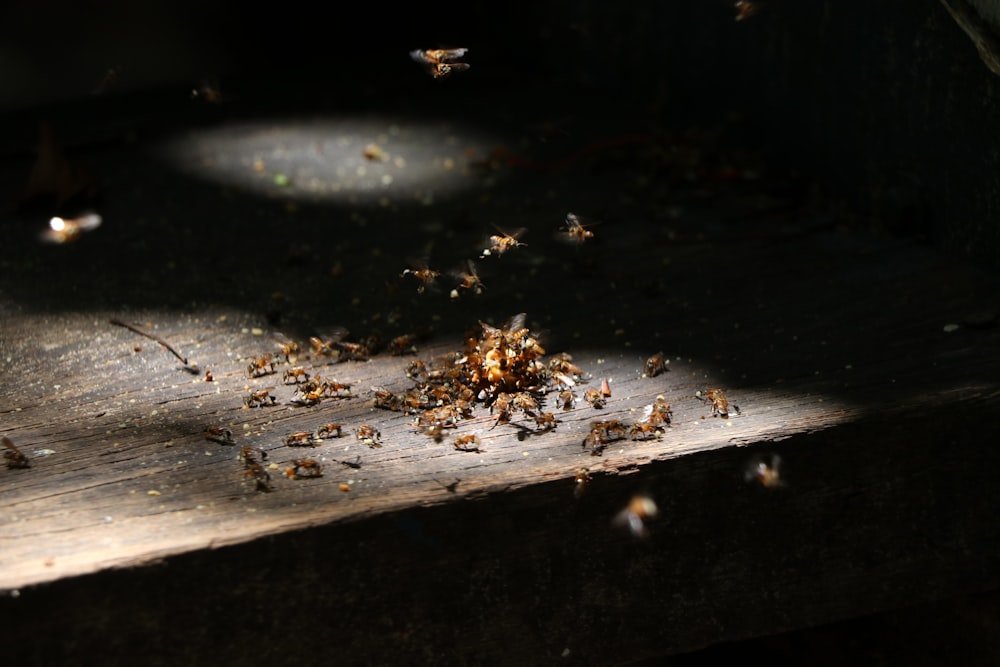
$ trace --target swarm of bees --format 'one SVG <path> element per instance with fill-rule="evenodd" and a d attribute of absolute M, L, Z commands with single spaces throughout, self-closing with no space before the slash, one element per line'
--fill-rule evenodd
<path fill-rule="evenodd" d="M 435 78 L 441 78 L 456 72 L 468 70 L 470 65 L 456 61 L 467 53 L 468 49 L 464 48 L 456 48 L 454 49 L 442 49 L 414 50 L 410 52 L 410 57 L 415 61 L 425 66 L 430 74 Z"/>

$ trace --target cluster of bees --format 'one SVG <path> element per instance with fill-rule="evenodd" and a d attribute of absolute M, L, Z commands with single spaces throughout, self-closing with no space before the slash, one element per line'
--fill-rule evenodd
<path fill-rule="evenodd" d="M 528 429 L 541 433 L 553 430 L 559 422 L 555 414 L 542 408 L 546 393 L 558 392 L 560 404 L 567 410 L 575 401 L 574 386 L 591 377 L 573 364 L 570 355 L 555 355 L 546 362 L 544 350 L 525 324 L 525 313 L 513 317 L 501 328 L 480 321 L 481 333 L 467 337 L 464 349 L 444 355 L 430 362 L 415 360 L 408 365 L 406 375 L 415 385 L 404 392 L 395 392 L 383 387 L 373 387 L 374 406 L 415 416 L 414 424 L 419 431 L 441 442 L 445 431 L 456 428 L 461 420 L 472 418 L 476 405 L 488 406 L 493 419 L 492 429 L 500 424 L 509 424 L 518 413 L 532 424 Z M 480 451 L 478 435 L 458 436 L 454 441 L 455 448 L 462 451 Z"/>

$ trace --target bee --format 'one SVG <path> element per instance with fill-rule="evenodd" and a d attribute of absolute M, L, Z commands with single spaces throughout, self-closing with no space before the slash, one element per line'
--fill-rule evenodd
<path fill-rule="evenodd" d="M 102 217 L 94 212 L 71 219 L 59 217 L 52 217 L 49 221 L 49 228 L 43 231 L 41 235 L 41 240 L 51 243 L 62 244 L 76 241 L 84 231 L 91 231 L 99 227 L 102 222 Z"/>
<path fill-rule="evenodd" d="M 469 290 L 473 291 L 477 296 L 482 294 L 484 286 L 479 276 L 474 263 L 470 260 L 466 260 L 466 268 L 452 271 L 452 275 L 460 281 L 456 288 L 451 292 L 451 298 L 458 298 L 460 289 Z"/>
<path fill-rule="evenodd" d="M 304 391 L 300 390 L 292 397 L 291 402 L 298 405 L 307 407 L 316 405 L 320 403 L 325 395 L 323 387 L 319 387 L 313 389 Z"/>
<path fill-rule="evenodd" d="M 575 485 L 574 490 L 574 498 L 580 498 L 586 490 L 592 478 L 589 468 L 581 467 L 577 472 L 574 478 Z"/>
<path fill-rule="evenodd" d="M 635 538 L 645 538 L 650 533 L 646 523 L 658 516 L 658 507 L 653 499 L 644 495 L 638 495 L 633 497 L 625 508 L 614 517 L 613 524 L 627 527 Z"/>
<path fill-rule="evenodd" d="M 351 398 L 351 385 L 348 383 L 344 383 L 334 380 L 324 380 L 319 386 L 320 391 L 331 397 L 338 398 Z"/>
<path fill-rule="evenodd" d="M 395 356 L 402 356 L 408 354 L 417 354 L 417 349 L 413 341 L 415 336 L 410 334 L 394 337 L 387 345 L 390 355 Z"/>
<path fill-rule="evenodd" d="M 572 213 L 568 213 L 566 217 L 566 221 L 561 233 L 562 238 L 571 243 L 580 244 L 594 237 L 594 233 L 581 223 L 579 217 Z"/>
<path fill-rule="evenodd" d="M 338 361 L 347 361 L 351 360 L 360 361 L 366 361 L 371 355 L 371 348 L 369 344 L 363 343 L 340 341 L 335 341 L 330 344 L 338 351 Z"/>
<path fill-rule="evenodd" d="M 428 371 L 426 363 L 419 360 L 413 360 L 407 365 L 406 374 L 408 378 L 418 381 L 422 381 L 427 378 Z"/>
<path fill-rule="evenodd" d="M 497 394 L 490 408 L 491 415 L 496 410 L 497 416 L 492 428 L 501 423 L 505 423 L 509 422 L 511 414 L 512 404 L 511 397 L 506 393 L 502 392 Z"/>
<path fill-rule="evenodd" d="M 272 406 L 277 404 L 277 399 L 269 393 L 271 388 L 261 390 L 252 392 L 244 398 L 245 405 L 249 408 L 254 408 L 266 406 Z"/>
<path fill-rule="evenodd" d="M 338 423 L 328 423 L 321 425 L 317 431 L 316 436 L 319 439 L 323 439 L 338 438 L 342 437 L 342 424 Z"/>
<path fill-rule="evenodd" d="M 297 431 L 285 436 L 284 443 L 287 446 L 315 446 L 316 442 L 312 433 L 305 431 Z"/>
<path fill-rule="evenodd" d="M 600 409 L 606 407 L 606 397 L 600 390 L 592 388 L 586 391 L 584 395 L 585 400 L 595 409 Z"/>
<path fill-rule="evenodd" d="M 756 456 L 749 461 L 744 472 L 744 478 L 748 483 L 755 482 L 765 488 L 772 489 L 784 486 L 780 472 L 782 461 L 780 457 L 776 454 L 768 454 L 764 455 Z"/>
<path fill-rule="evenodd" d="M 526 392 L 519 392 L 513 396 L 511 403 L 514 408 L 521 410 L 532 417 L 539 408 L 538 400 Z"/>
<path fill-rule="evenodd" d="M 655 377 L 667 370 L 666 366 L 669 361 L 666 361 L 662 352 L 660 352 L 650 357 L 645 363 L 645 375 L 648 377 Z"/>
<path fill-rule="evenodd" d="M 330 331 L 324 331 L 319 335 L 310 337 L 309 342 L 315 353 L 322 356 L 334 356 L 339 354 L 339 342 L 349 334 L 348 330 L 342 327 L 335 327 Z"/>
<path fill-rule="evenodd" d="M 738 0 L 733 4 L 737 12 L 735 19 L 737 21 L 745 20 L 757 14 L 760 9 L 760 3 L 748 0 Z"/>
<path fill-rule="evenodd" d="M 444 77 L 452 73 L 469 69 L 469 64 L 454 61 L 467 54 L 468 48 L 458 48 L 454 49 L 444 49 L 414 50 L 410 52 L 410 57 L 415 61 L 425 66 L 434 79 Z"/>
<path fill-rule="evenodd" d="M 536 429 L 539 431 L 549 431 L 555 429 L 559 421 L 552 412 L 544 412 L 540 414 L 532 416 L 536 424 Z"/>
<path fill-rule="evenodd" d="M 273 358 L 271 354 L 266 354 L 252 358 L 246 370 L 248 377 L 255 378 L 275 373 Z"/>
<path fill-rule="evenodd" d="M 428 286 L 432 285 L 436 280 L 440 273 L 425 266 L 418 266 L 417 268 L 411 269 L 405 269 L 400 276 L 413 275 L 419 282 L 417 293 L 422 295 Z"/>
<path fill-rule="evenodd" d="M 322 467 L 320 463 L 314 459 L 307 458 L 295 459 L 291 461 L 292 465 L 285 470 L 285 475 L 292 479 L 318 478 L 323 476 Z"/>
<path fill-rule="evenodd" d="M 300 382 L 308 382 L 310 376 L 303 367 L 296 366 L 285 370 L 283 377 L 283 383 L 287 385 L 292 384 L 297 384 Z"/>
<path fill-rule="evenodd" d="M 527 245 L 519 241 L 520 236 L 525 232 L 525 228 L 521 228 L 510 234 L 497 227 L 500 234 L 490 236 L 489 239 L 491 246 L 482 251 L 482 257 L 487 257 L 493 255 L 501 255 L 514 248 Z"/>
<path fill-rule="evenodd" d="M 232 438 L 232 434 L 231 430 L 215 426 L 207 426 L 204 432 L 205 438 L 210 441 L 225 445 L 234 445 L 235 443 Z"/>
<path fill-rule="evenodd" d="M 567 389 L 562 391 L 558 394 L 557 404 L 565 411 L 571 410 L 575 407 L 577 396 L 572 390 Z"/>
<path fill-rule="evenodd" d="M 247 445 L 241 448 L 237 458 L 246 465 L 254 463 L 260 463 L 268 458 L 267 452 L 260 448 Z"/>
<path fill-rule="evenodd" d="M 632 425 L 629 431 L 629 436 L 632 441 L 640 440 L 659 439 L 661 433 L 661 429 L 659 425 L 648 422 L 640 422 Z"/>
<path fill-rule="evenodd" d="M 377 428 L 364 423 L 355 430 L 357 439 L 371 448 L 379 448 L 382 446 L 380 442 L 381 436 L 380 432 Z"/>
<path fill-rule="evenodd" d="M 283 334 L 275 333 L 273 337 L 281 355 L 284 356 L 286 362 L 290 363 L 294 363 L 296 356 L 301 352 L 301 348 L 298 343 L 287 338 Z"/>
<path fill-rule="evenodd" d="M 730 404 L 723 390 L 715 388 L 711 388 L 703 392 L 697 392 L 695 396 L 712 404 L 712 417 L 716 416 L 725 419 L 729 418 L 731 410 L 735 414 L 741 414 L 738 407 Z"/>
<path fill-rule="evenodd" d="M 467 434 L 465 435 L 457 436 L 453 442 L 454 448 L 459 451 L 468 452 L 479 452 L 483 451 L 479 448 L 480 440 L 476 434 Z"/>
<path fill-rule="evenodd" d="M 28 456 L 18 449 L 8 437 L 4 436 L 1 441 L 4 449 L 3 455 L 7 468 L 12 469 L 26 469 L 31 467 Z"/>
<path fill-rule="evenodd" d="M 649 423 L 659 428 L 670 425 L 672 417 L 671 405 L 667 403 L 664 397 L 661 395 L 657 396 L 653 404 L 646 406 L 643 422 Z"/>
<path fill-rule="evenodd" d="M 618 420 L 601 420 L 591 422 L 589 432 L 583 443 L 584 448 L 590 448 L 592 456 L 600 456 L 608 444 L 616 441 L 625 439 L 628 431 L 626 425 L 622 422 Z"/>
<path fill-rule="evenodd" d="M 244 475 L 245 480 L 248 484 L 252 484 L 257 491 L 266 492 L 273 490 L 270 480 L 270 475 L 266 469 L 259 463 L 255 462 L 251 462 L 246 464 Z"/>

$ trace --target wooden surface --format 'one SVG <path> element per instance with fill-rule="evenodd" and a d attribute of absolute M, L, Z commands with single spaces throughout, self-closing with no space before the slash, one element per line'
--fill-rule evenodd
<path fill-rule="evenodd" d="M 35 661 L 97 651 L 113 662 L 131 655 L 130 632 L 142 633 L 169 658 L 189 660 L 209 648 L 234 663 L 284 656 L 315 662 L 310 642 L 336 641 L 348 662 L 452 659 L 456 663 L 612 662 L 808 625 L 998 585 L 995 484 L 999 369 L 994 307 L 997 282 L 916 244 L 846 231 L 831 212 L 777 204 L 755 184 L 689 186 L 653 170 L 641 146 L 615 149 L 549 174 L 514 170 L 486 178 L 465 168 L 468 145 L 483 146 L 451 126 L 412 133 L 406 167 L 453 158 L 455 190 L 430 204 L 404 187 L 387 205 L 293 196 L 271 188 L 264 196 L 183 177 L 136 147 L 99 148 L 84 156 L 112 183 L 103 227 L 70 246 L 38 246 L 25 222 L 4 226 L 5 239 L 20 249 L 3 260 L 0 362 L 4 366 L 2 432 L 32 459 L 31 469 L 0 469 L 0 585 L 6 630 L 41 632 L 40 613 L 67 638 L 55 647 L 31 640 L 18 650 Z M 302 341 L 334 324 L 358 334 L 418 332 L 420 359 L 460 347 L 465 330 L 524 311 L 551 353 L 567 351 L 586 372 L 609 380 L 613 395 L 603 411 L 580 404 L 549 434 L 528 434 L 516 424 L 496 426 L 483 407 L 456 432 L 479 434 L 484 452 L 464 453 L 417 433 L 406 415 L 373 409 L 369 387 L 408 388 L 405 356 L 329 365 L 321 358 L 300 359 L 309 370 L 353 384 L 353 397 L 299 408 L 278 374 L 249 380 L 244 371 L 251 356 L 273 351 L 272 331 Z M 488 289 L 481 298 L 449 299 L 449 286 L 419 296 L 401 271 L 421 256 L 446 268 L 478 254 L 492 225 L 527 228 L 524 248 L 478 262 Z M 674 422 L 658 441 L 617 443 L 596 458 L 581 446 L 593 418 L 636 420 L 658 394 L 673 404 Z M 331 421 L 378 426 L 385 445 L 371 450 L 349 434 L 304 452 L 324 463 L 324 478 L 292 481 L 280 473 L 302 450 L 282 446 L 283 436 Z M 643 541 L 611 522 L 637 492 L 653 497 L 661 512 Z M 245 443 L 268 450 L 274 491 L 260 494 L 245 486 L 236 449 Z M 575 249 L 551 239 L 568 209 L 600 218 L 594 242 Z M 768 490 L 746 482 L 743 471 L 755 455 L 781 454 L 785 486 Z M 722 386 L 743 413 L 728 420 L 714 418 L 695 393 Z M 198 365 L 191 374 L 157 343 L 108 323 L 116 317 L 157 333 Z M 309 635 L 260 647 L 252 638 L 275 623 Z M 242 397 L 261 387 L 274 387 L 279 405 L 247 410 Z M 191 620 L 186 642 L 173 643 L 163 620 L 174 613 Z M 662 349 L 670 371 L 653 379 L 642 377 L 644 359 Z M 307 151 L 313 135 L 280 134 L 286 154 Z M 207 426 L 231 428 L 237 448 L 204 440 Z M 594 477 L 582 498 L 574 498 L 574 474 L 586 465 Z M 217 613 L 232 620 L 224 638 L 209 629 Z M 108 627 L 122 628 L 117 639 L 102 645 Z M 358 471 L 336 463 L 361 456 Z"/>

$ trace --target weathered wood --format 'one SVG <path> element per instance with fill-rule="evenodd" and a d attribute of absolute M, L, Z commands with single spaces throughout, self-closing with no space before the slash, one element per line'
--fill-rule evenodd
<path fill-rule="evenodd" d="M 691 193 L 624 151 L 551 174 L 503 172 L 484 178 L 467 167 L 466 147 L 483 145 L 448 127 L 422 130 L 405 150 L 407 168 L 437 166 L 454 187 L 436 204 L 416 184 L 389 191 L 387 205 L 304 198 L 272 188 L 259 197 L 182 177 L 142 153 L 89 155 L 118 188 L 101 229 L 71 246 L 34 245 L 34 228 L 5 225 L 2 240 L 19 249 L 0 277 L 3 432 L 32 458 L 32 468 L 0 471 L 0 603 L 7 630 L 42 639 L 14 643 L 19 656 L 41 662 L 99 654 L 117 660 L 136 648 L 126 637 L 144 635 L 164 661 L 194 661 L 198 654 L 234 664 L 273 659 L 316 661 L 315 644 L 342 646 L 348 662 L 431 661 L 462 663 L 550 662 L 564 655 L 590 664 L 687 649 L 995 586 L 998 561 L 995 427 L 1000 384 L 994 302 L 998 282 L 922 247 L 835 229 L 836 219 L 756 197 L 754 183 Z M 465 329 L 523 311 L 551 352 L 566 351 L 597 380 L 609 378 L 613 395 L 603 411 L 580 404 L 550 433 L 528 435 L 516 425 L 497 426 L 483 407 L 456 432 L 480 434 L 483 453 L 465 453 L 416 433 L 408 417 L 372 408 L 368 387 L 406 388 L 406 356 L 336 364 L 302 358 L 303 366 L 354 385 L 354 397 L 298 408 L 279 374 L 251 379 L 244 372 L 252 356 L 277 351 L 268 334 L 279 330 L 300 342 L 330 325 L 347 325 L 356 335 L 418 333 L 421 359 L 461 347 Z M 481 298 L 450 299 L 448 286 L 419 295 L 401 271 L 423 255 L 442 269 L 479 254 L 492 222 L 508 230 L 526 226 L 525 247 L 479 264 L 487 289 Z M 616 443 L 598 459 L 581 447 L 591 419 L 635 419 L 661 393 L 674 406 L 674 423 L 658 441 Z M 349 432 L 307 452 L 325 463 L 324 478 L 292 481 L 279 472 L 303 451 L 282 445 L 285 434 L 343 421 Z M 567 210 L 610 211 L 593 242 L 576 248 L 552 240 Z M 611 523 L 637 492 L 651 496 L 661 509 L 645 541 Z M 246 443 L 269 451 L 274 492 L 247 489 L 236 449 Z M 743 479 L 752 457 L 774 452 L 785 461 L 783 488 L 761 489 Z M 274 155 L 312 156 L 318 129 L 309 125 L 283 133 Z M 722 386 L 743 413 L 728 420 L 714 418 L 695 393 Z M 109 323 L 115 317 L 160 335 L 199 368 L 194 375 L 152 341 Z M 362 422 L 380 427 L 385 445 L 371 450 L 349 435 Z M 248 391 L 273 386 L 280 405 L 251 409 L 242 404 Z M 643 362 L 660 349 L 671 360 L 667 374 L 643 379 Z M 222 158 L 253 170 L 255 154 L 235 143 Z M 259 641 L 261 632 L 278 626 L 303 637 L 277 643 Z M 216 168 L 220 155 L 196 141 L 191 160 Z M 231 429 L 236 447 L 205 440 L 207 426 Z M 594 475 L 586 494 L 574 498 L 575 474 L 586 465 Z M 162 628 L 165 619 L 186 618 L 184 641 Z M 355 135 L 349 152 L 323 158 L 351 164 L 363 142 Z M 43 641 L 55 628 L 66 640 L 56 647 Z M 358 471 L 336 463 L 361 456 Z"/>

